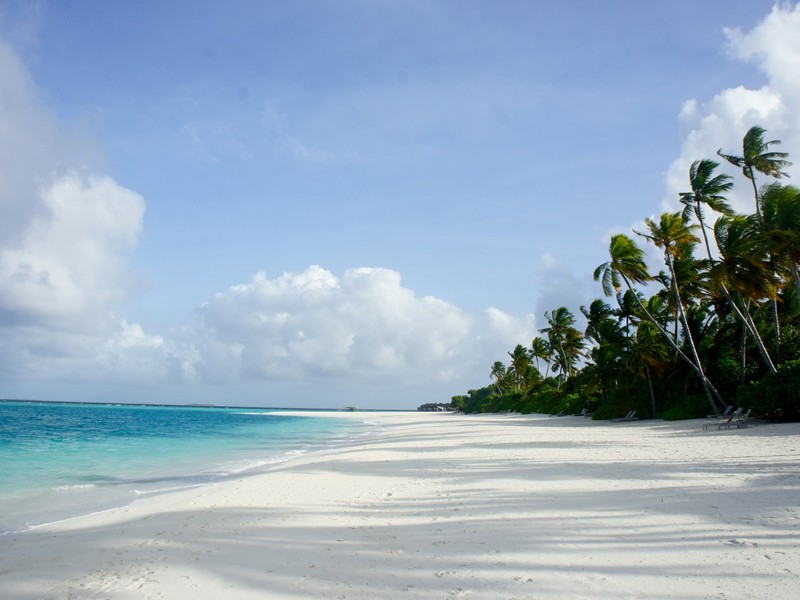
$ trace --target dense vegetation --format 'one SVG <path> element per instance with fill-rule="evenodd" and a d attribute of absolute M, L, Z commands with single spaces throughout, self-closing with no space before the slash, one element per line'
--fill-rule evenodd
<path fill-rule="evenodd" d="M 800 198 L 799 188 L 783 184 L 788 155 L 771 149 L 781 141 L 765 141 L 765 130 L 755 125 L 744 135 L 741 155 L 717 154 L 724 160 L 741 169 L 744 184 L 753 189 L 754 213 L 735 214 L 725 196 L 734 188 L 734 177 L 717 172 L 721 164 L 710 159 L 697 160 L 690 166 L 687 192 L 679 194 L 684 210 L 645 220 L 644 230 L 611 236 L 608 259 L 593 272 L 606 297 L 579 308 L 588 323 L 584 331 L 577 330 L 575 316 L 566 306 L 545 313 L 547 325 L 527 348 L 521 344 L 509 352 L 508 362 L 498 361 L 490 368 L 491 385 L 451 399 L 453 408 L 467 412 L 578 413 L 585 407 L 597 418 L 610 418 L 635 409 L 639 415 L 673 419 L 698 417 L 733 404 L 752 408 L 758 416 L 778 420 L 800 420 Z M 663 269 L 656 273 L 648 271 L 641 244 L 651 244 L 663 257 Z"/>

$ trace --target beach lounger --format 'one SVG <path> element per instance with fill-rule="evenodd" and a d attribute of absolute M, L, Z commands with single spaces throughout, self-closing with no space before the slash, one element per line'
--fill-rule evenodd
<path fill-rule="evenodd" d="M 717 414 L 712 414 L 706 415 L 706 418 L 711 419 L 716 419 L 727 418 L 733 409 L 733 405 L 728 405 L 724 412 Z"/>
<path fill-rule="evenodd" d="M 579 413 L 572 416 L 585 416 L 588 410 L 588 408 L 585 408 Z"/>
<path fill-rule="evenodd" d="M 731 424 L 735 424 L 737 428 L 747 428 L 751 424 L 757 427 L 758 423 L 752 419 L 752 422 L 749 418 L 752 409 L 748 409 L 747 413 L 742 414 L 740 418 L 733 420 L 735 421 Z"/>
<path fill-rule="evenodd" d="M 621 418 L 611 419 L 612 422 L 621 422 L 638 420 L 638 417 L 635 416 L 637 412 L 632 410 L 624 417 Z"/>
<path fill-rule="evenodd" d="M 730 428 L 731 424 L 735 424 L 734 421 L 740 417 L 743 410 L 740 406 L 735 412 L 729 414 L 726 419 L 718 419 L 712 418 L 708 420 L 703 426 L 703 430 L 707 430 L 711 425 L 717 425 L 719 431 L 723 428 Z"/>
<path fill-rule="evenodd" d="M 724 423 L 720 424 L 719 429 L 725 428 L 728 429 L 735 426 L 738 428 L 738 424 L 742 422 L 743 419 L 749 419 L 750 409 L 748 409 L 747 413 L 743 414 L 740 408 L 734 415 L 731 419 L 725 421 Z"/>

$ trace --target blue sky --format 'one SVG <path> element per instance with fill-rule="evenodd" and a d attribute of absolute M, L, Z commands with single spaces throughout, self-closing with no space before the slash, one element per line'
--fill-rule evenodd
<path fill-rule="evenodd" d="M 565 304 L 574 312 L 602 293 L 590 274 L 606 258 L 607 238 L 674 204 L 692 160 L 710 156 L 720 147 L 735 151 L 746 128 L 760 123 L 791 152 L 800 146 L 799 10 L 794 3 L 752 2 L 367 2 L 175 1 L 122 3 L 86 2 L 5 2 L 0 8 L 0 197 L 4 223 L 0 224 L 0 396 L 79 400 L 235 403 L 274 406 L 360 406 L 411 408 L 487 384 L 490 364 L 543 328 L 543 312 Z"/>

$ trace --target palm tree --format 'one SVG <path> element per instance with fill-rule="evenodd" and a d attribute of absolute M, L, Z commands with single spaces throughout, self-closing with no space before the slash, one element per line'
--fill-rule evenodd
<path fill-rule="evenodd" d="M 633 294 L 641 308 L 641 301 L 633 288 L 632 284 L 643 284 L 648 282 L 652 279 L 648 272 L 643 258 L 644 254 L 634 241 L 624 234 L 616 234 L 611 237 L 609 248 L 611 260 L 598 266 L 594 272 L 594 281 L 601 280 L 602 288 L 606 296 L 610 296 L 616 291 L 620 291 L 622 281 Z"/>
<path fill-rule="evenodd" d="M 513 368 L 514 384 L 515 391 L 520 391 L 520 387 L 530 365 L 530 361 L 531 357 L 526 348 L 518 343 L 513 352 L 507 352 L 511 358 L 511 366 L 509 369 L 510 372 Z"/>
<path fill-rule="evenodd" d="M 609 248 L 611 260 L 598 266 L 593 273 L 595 281 L 601 280 L 604 293 L 608 296 L 620 290 L 623 282 L 632 293 L 641 311 L 668 342 L 673 349 L 705 382 L 724 406 L 724 401 L 702 371 L 697 366 L 681 349 L 655 317 L 647 310 L 632 284 L 644 284 L 652 279 L 647 270 L 644 260 L 644 253 L 633 240 L 624 234 L 616 234 L 611 237 Z M 712 403 L 715 412 L 719 412 L 716 406 Z"/>
<path fill-rule="evenodd" d="M 654 371 L 657 376 L 662 375 L 670 361 L 670 354 L 668 346 L 664 344 L 663 338 L 655 327 L 649 322 L 645 322 L 637 328 L 636 335 L 628 359 L 628 367 L 640 376 L 644 375 L 648 385 L 651 404 L 651 413 L 654 418 L 657 414 L 657 407 L 652 379 Z"/>
<path fill-rule="evenodd" d="M 498 393 L 502 395 L 501 385 L 506 374 L 506 368 L 504 364 L 500 361 L 496 361 L 493 365 L 491 370 L 490 375 L 495 381 L 495 385 Z"/>
<path fill-rule="evenodd" d="M 574 326 L 575 319 L 571 312 L 565 307 L 560 307 L 549 313 L 545 311 L 545 318 L 550 326 L 539 330 L 547 334 L 550 348 L 553 355 L 553 369 L 560 371 L 562 380 L 568 379 L 574 372 L 578 361 L 583 354 L 583 350 L 585 343 L 581 334 Z"/>
<path fill-rule="evenodd" d="M 767 250 L 760 235 L 759 221 L 753 216 L 736 215 L 732 217 L 721 217 L 715 224 L 714 231 L 716 242 L 720 252 L 720 259 L 712 268 L 712 277 L 727 291 L 727 284 L 733 289 L 738 304 L 728 292 L 728 297 L 734 310 L 744 323 L 748 332 L 753 338 L 765 364 L 771 373 L 775 373 L 776 369 L 750 313 L 749 304 L 766 298 L 775 299 L 778 284 Z"/>
<path fill-rule="evenodd" d="M 784 186 L 778 183 L 773 183 L 762 187 L 761 192 L 763 216 L 763 233 L 773 253 L 783 258 L 783 263 L 789 268 L 797 296 L 800 299 L 800 278 L 797 265 L 800 260 L 800 189 L 793 186 Z"/>
<path fill-rule="evenodd" d="M 600 299 L 595 299 L 588 308 L 584 306 L 580 306 L 580 310 L 587 320 L 587 326 L 584 333 L 585 337 L 599 344 L 601 340 L 600 328 L 602 323 L 610 318 L 614 313 L 613 309 Z"/>
<path fill-rule="evenodd" d="M 692 213 L 697 217 L 704 240 L 709 260 L 713 260 L 703 216 L 703 205 L 719 213 L 730 216 L 734 213 L 723 195 L 733 187 L 732 178 L 724 174 L 714 176 L 713 172 L 720 165 L 712 160 L 704 159 L 692 163 L 689 173 L 689 178 L 692 191 L 680 193 L 680 200 L 685 206 L 683 214 L 684 220 L 688 220 Z"/>
<path fill-rule="evenodd" d="M 658 222 L 648 218 L 644 220 L 649 230 L 649 234 L 638 234 L 649 240 L 663 250 L 665 262 L 668 268 L 672 281 L 672 286 L 679 318 L 683 327 L 684 337 L 689 346 L 693 358 L 699 372 L 706 396 L 712 409 L 718 410 L 712 396 L 689 324 L 686 317 L 686 311 L 682 300 L 674 263 L 675 259 L 684 259 L 691 256 L 693 248 L 699 240 L 693 233 L 697 226 L 687 224 L 680 212 L 676 213 L 663 213 Z"/>
<path fill-rule="evenodd" d="M 763 222 L 763 210 L 760 203 L 759 192 L 755 180 L 755 171 L 778 179 L 789 176 L 782 169 L 792 165 L 786 160 L 788 153 L 769 151 L 769 145 L 781 144 L 780 140 L 764 141 L 765 130 L 758 126 L 753 126 L 748 130 L 743 139 L 743 156 L 721 154 L 721 148 L 717 153 L 733 165 L 741 168 L 744 175 L 751 181 L 756 203 L 756 214 L 760 222 Z M 777 300 L 772 298 L 772 310 L 776 349 L 776 356 L 778 355 L 780 346 L 780 327 L 778 317 Z"/>
<path fill-rule="evenodd" d="M 734 214 L 723 194 L 731 189 L 733 185 L 731 178 L 727 175 L 714 176 L 713 172 L 720 165 L 712 160 L 704 159 L 693 163 L 690 168 L 689 178 L 692 191 L 679 194 L 681 201 L 686 205 L 682 215 L 686 221 L 692 213 L 697 217 L 704 240 L 709 262 L 713 259 L 703 217 L 702 205 L 705 205 L 726 217 L 730 217 Z M 732 307 L 736 315 L 742 322 L 747 332 L 755 338 L 762 356 L 767 355 L 766 361 L 768 365 L 772 364 L 761 337 L 748 315 L 744 314 L 746 307 L 739 307 L 734 301 L 724 281 L 719 281 L 720 289 Z M 750 138 L 746 144 L 752 146 L 754 142 Z M 780 336 L 776 333 L 776 342 Z M 758 194 L 756 200 L 758 205 Z"/>
<path fill-rule="evenodd" d="M 543 360 L 547 363 L 546 372 L 543 379 L 546 379 L 549 373 L 551 351 L 548 342 L 542 338 L 537 336 L 532 341 L 530 354 L 535 359 L 537 370 L 540 370 L 539 365 L 539 359 Z"/>
<path fill-rule="evenodd" d="M 636 312 L 638 303 L 641 299 L 634 297 L 638 294 L 627 288 L 624 292 L 617 292 L 616 297 L 618 308 L 616 312 L 618 320 L 625 323 L 623 328 L 625 332 L 626 336 L 630 335 L 630 327 L 633 322 L 634 325 L 637 318 Z"/>
<path fill-rule="evenodd" d="M 788 153 L 770 151 L 768 146 L 780 144 L 780 140 L 764 141 L 765 130 L 759 126 L 753 126 L 746 133 L 743 139 L 742 150 L 742 156 L 723 154 L 720 148 L 716 153 L 733 165 L 741 168 L 744 176 L 750 180 L 753 187 L 756 205 L 756 213 L 759 219 L 763 218 L 757 186 L 755 180 L 755 172 L 757 171 L 765 175 L 771 176 L 777 179 L 789 176 L 782 170 L 792 164 L 786 160 Z"/>
<path fill-rule="evenodd" d="M 624 366 L 624 362 L 628 349 L 628 337 L 616 319 L 607 316 L 598 320 L 592 327 L 592 333 L 597 345 L 591 349 L 590 355 L 593 365 L 589 373 L 592 386 L 600 389 L 601 403 L 605 404 L 606 392 L 613 386 L 617 386 Z"/>

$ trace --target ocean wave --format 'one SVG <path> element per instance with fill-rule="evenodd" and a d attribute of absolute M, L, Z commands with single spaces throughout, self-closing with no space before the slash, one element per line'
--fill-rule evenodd
<path fill-rule="evenodd" d="M 168 493 L 190 489 L 204 485 L 204 481 L 199 483 L 188 484 L 159 488 L 150 489 L 148 490 L 132 489 L 130 493 L 137 496 L 144 496 Z"/>
<path fill-rule="evenodd" d="M 308 451 L 304 449 L 295 449 L 264 458 L 254 459 L 247 459 L 236 461 L 231 461 L 220 465 L 208 474 L 219 477 L 228 477 L 237 475 L 282 463 L 306 454 Z"/>
<path fill-rule="evenodd" d="M 97 487 L 97 483 L 79 483 L 81 484 L 76 484 L 55 486 L 51 487 L 51 491 L 66 491 L 82 489 L 88 489 Z"/>

